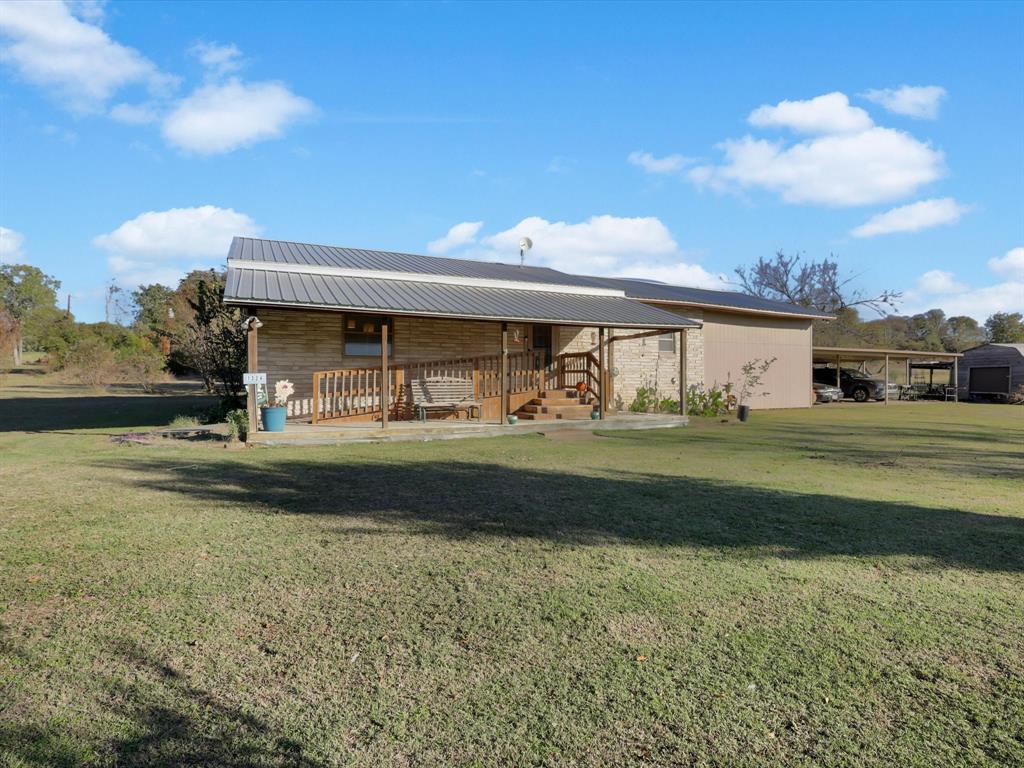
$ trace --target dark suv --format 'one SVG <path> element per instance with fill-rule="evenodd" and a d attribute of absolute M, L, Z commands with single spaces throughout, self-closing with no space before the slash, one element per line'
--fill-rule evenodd
<path fill-rule="evenodd" d="M 882 380 L 873 378 L 862 372 L 852 369 L 843 368 L 840 372 L 839 386 L 842 390 L 844 397 L 851 398 L 858 402 L 865 402 L 870 399 L 881 400 L 885 398 L 885 384 Z M 836 382 L 836 370 L 832 368 L 813 368 L 813 381 L 834 386 Z"/>

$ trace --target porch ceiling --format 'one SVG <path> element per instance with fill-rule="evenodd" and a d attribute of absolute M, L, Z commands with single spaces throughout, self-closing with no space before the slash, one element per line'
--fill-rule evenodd
<path fill-rule="evenodd" d="M 545 322 L 574 325 L 675 330 L 700 327 L 700 323 L 680 315 L 624 297 L 460 285 L 307 273 L 233 266 L 229 265 L 225 297 L 226 303 L 316 309 L 519 322 Z"/>

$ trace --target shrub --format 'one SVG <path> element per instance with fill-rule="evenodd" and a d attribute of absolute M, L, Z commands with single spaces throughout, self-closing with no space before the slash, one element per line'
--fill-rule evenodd
<path fill-rule="evenodd" d="M 163 378 L 165 362 L 164 357 L 147 342 L 147 346 L 136 348 L 126 349 L 117 355 L 120 376 L 123 381 L 140 385 L 143 391 L 149 392 L 153 390 L 153 385 Z"/>
<path fill-rule="evenodd" d="M 239 439 L 243 441 L 247 439 L 249 424 L 249 415 L 247 410 L 243 409 L 235 409 L 230 411 L 226 415 L 226 419 L 229 431 L 229 436 L 231 440 Z"/>
<path fill-rule="evenodd" d="M 636 390 L 635 398 L 629 407 L 629 411 L 644 413 L 652 411 L 657 407 L 658 401 L 657 391 L 655 387 L 651 386 L 642 386 Z"/>
<path fill-rule="evenodd" d="M 181 414 L 176 416 L 169 422 L 168 427 L 174 429 L 178 429 L 193 428 L 199 426 L 199 420 L 194 416 Z"/>
<path fill-rule="evenodd" d="M 102 339 L 93 337 L 81 340 L 74 348 L 67 353 L 64 364 L 64 376 L 68 381 L 98 387 L 117 381 L 119 377 L 119 372 L 115 353 Z"/>
<path fill-rule="evenodd" d="M 688 390 L 688 415 L 711 417 L 726 415 L 729 410 L 731 396 L 727 388 L 721 388 L 714 386 L 704 389 L 692 384 Z"/>

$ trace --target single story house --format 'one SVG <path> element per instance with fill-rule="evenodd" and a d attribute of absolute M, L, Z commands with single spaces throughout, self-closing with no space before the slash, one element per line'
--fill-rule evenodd
<path fill-rule="evenodd" d="M 425 379 L 472 382 L 472 397 L 484 403 L 483 417 L 500 420 L 547 390 L 571 387 L 583 382 L 603 412 L 628 408 L 640 387 L 656 389 L 660 397 L 678 399 L 681 387 L 719 385 L 739 380 L 741 365 L 755 359 L 776 358 L 753 408 L 809 407 L 811 400 L 812 320 L 828 318 L 815 310 L 734 292 L 687 288 L 646 280 L 575 275 L 546 268 L 241 237 L 234 238 L 229 252 L 225 301 L 259 318 L 261 325 L 250 351 L 250 370 L 266 371 L 271 389 L 276 380 L 291 379 L 297 391 L 289 406 L 289 417 L 318 419 L 381 418 L 380 401 L 387 400 L 391 417 L 396 418 Z"/>
<path fill-rule="evenodd" d="M 987 343 L 964 351 L 959 367 L 957 383 L 960 397 L 968 399 L 985 399 L 1008 400 L 1014 392 L 1024 387 L 1024 343 Z"/>

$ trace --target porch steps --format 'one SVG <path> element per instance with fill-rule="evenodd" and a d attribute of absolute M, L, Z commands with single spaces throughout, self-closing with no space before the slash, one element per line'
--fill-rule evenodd
<path fill-rule="evenodd" d="M 524 421 L 555 420 L 589 420 L 594 406 L 582 402 L 574 390 L 560 390 L 552 392 L 541 392 L 539 397 L 533 399 L 528 403 L 522 406 L 515 414 Z"/>

